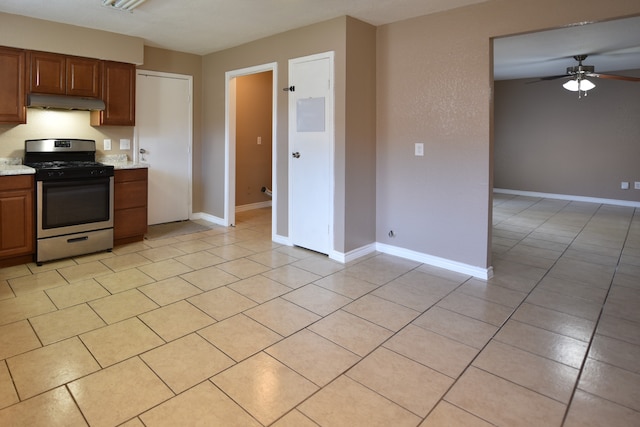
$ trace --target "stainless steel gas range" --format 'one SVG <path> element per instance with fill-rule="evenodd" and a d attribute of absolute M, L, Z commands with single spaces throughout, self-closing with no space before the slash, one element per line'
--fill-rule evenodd
<path fill-rule="evenodd" d="M 25 164 L 36 169 L 35 177 L 36 213 L 36 262 L 39 266 L 42 262 L 112 249 L 113 245 L 113 167 L 96 162 L 96 152 L 95 141 L 82 139 L 35 139 L 25 141 Z"/>

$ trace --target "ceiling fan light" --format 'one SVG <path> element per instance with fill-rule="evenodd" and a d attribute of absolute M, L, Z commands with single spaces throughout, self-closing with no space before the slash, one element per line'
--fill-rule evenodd
<path fill-rule="evenodd" d="M 582 79 L 579 84 L 579 90 L 583 91 L 587 91 L 592 89 L 595 88 L 596 85 L 589 80 L 585 79 Z"/>
<path fill-rule="evenodd" d="M 583 90 L 576 79 L 572 79 L 564 83 L 563 86 L 566 90 L 573 91 L 575 92 L 579 90 Z"/>

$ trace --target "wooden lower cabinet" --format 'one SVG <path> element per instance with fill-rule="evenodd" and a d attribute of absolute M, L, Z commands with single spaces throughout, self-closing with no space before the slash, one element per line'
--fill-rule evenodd
<path fill-rule="evenodd" d="M 32 261 L 35 246 L 34 221 L 34 175 L 19 175 L 15 176 L 0 176 L 0 268 Z"/>
<path fill-rule="evenodd" d="M 114 171 L 114 246 L 143 240 L 144 236 L 147 231 L 147 201 L 148 171 L 145 167 L 138 169 L 123 169 Z"/>

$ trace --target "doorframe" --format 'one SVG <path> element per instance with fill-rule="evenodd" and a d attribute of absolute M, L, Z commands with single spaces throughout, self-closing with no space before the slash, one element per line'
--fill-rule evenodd
<path fill-rule="evenodd" d="M 271 71 L 272 73 L 272 175 L 271 179 L 272 193 L 272 216 L 271 220 L 272 230 L 272 240 L 276 238 L 277 222 L 277 199 L 278 195 L 277 186 L 277 93 L 277 62 L 264 64 L 225 72 L 225 160 L 224 211 L 223 226 L 235 226 L 236 194 L 235 190 L 236 180 L 236 133 L 235 129 L 236 123 L 236 78 Z"/>
<path fill-rule="evenodd" d="M 188 187 L 188 205 L 187 210 L 188 218 L 192 220 L 193 214 L 193 193 L 192 189 L 193 177 L 193 102 L 193 76 L 181 74 L 155 71 L 140 69 L 136 69 L 136 82 L 139 76 L 145 76 L 166 78 L 184 80 L 188 81 L 188 130 L 187 153 L 188 169 L 187 173 Z M 135 163 L 141 163 L 139 153 L 139 128 L 137 124 L 134 128 L 132 149 L 133 151 L 132 161 Z M 136 92 L 138 86 L 136 85 Z"/>
<path fill-rule="evenodd" d="M 332 259 L 340 259 L 339 254 L 335 251 L 334 236 L 335 201 L 335 89 L 335 51 L 328 51 L 320 53 L 289 59 L 288 64 L 288 69 L 289 87 L 296 84 L 291 81 L 292 71 L 292 65 L 301 62 L 307 62 L 320 59 L 328 59 L 330 70 L 329 74 L 331 87 L 330 89 L 331 103 L 330 113 L 327 121 L 330 127 L 329 164 L 329 216 L 328 220 L 329 246 L 327 255 Z M 293 226 L 292 228 L 293 216 L 293 208 L 292 185 L 288 184 L 288 220 L 289 240 L 294 246 Z M 288 107 L 289 122 L 288 129 L 288 153 L 293 153 L 293 140 L 292 136 L 293 124 L 291 118 L 291 92 L 289 92 Z M 288 183 L 292 183 L 292 164 L 293 156 L 288 156 Z"/>

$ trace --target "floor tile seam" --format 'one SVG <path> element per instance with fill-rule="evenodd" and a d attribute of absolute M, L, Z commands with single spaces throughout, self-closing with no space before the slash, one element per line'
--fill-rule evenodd
<path fill-rule="evenodd" d="M 504 285 L 500 282 L 496 282 L 489 279 L 490 280 L 486 280 L 482 281 L 484 282 L 489 286 L 499 288 L 499 290 L 504 290 L 516 293 L 525 295 L 525 297 L 529 295 L 529 291 L 525 291 L 509 287 Z M 477 279 L 480 280 L 482 279 Z"/>
<path fill-rule="evenodd" d="M 325 385 L 321 385 L 306 376 L 304 373 L 300 372 L 293 367 L 288 365 L 285 361 L 281 360 L 275 355 L 268 352 L 269 349 L 289 338 L 290 337 L 285 337 L 281 340 L 272 344 L 265 348 L 242 360 L 243 361 L 255 356 L 260 353 L 264 353 L 275 360 L 313 384 L 318 387 L 319 390 L 323 389 L 336 379 L 343 375 L 346 375 L 347 372 L 364 360 L 366 356 L 361 356 L 333 341 L 311 330 L 305 329 L 309 332 L 337 346 L 358 358 L 358 360 L 343 370 L 327 383 Z M 367 356 L 373 352 L 372 350 Z M 302 332 L 300 330 L 296 333 Z"/>
<path fill-rule="evenodd" d="M 634 376 L 638 377 L 639 384 L 640 382 L 640 363 L 636 368 L 636 370 L 632 370 L 625 367 L 620 366 L 609 361 L 604 360 L 594 357 L 589 354 L 588 359 L 613 368 L 630 373 L 633 377 Z M 640 346 L 636 346 L 636 347 L 640 347 Z"/>
<path fill-rule="evenodd" d="M 262 353 L 276 361 L 314 385 L 317 389 L 312 393 L 293 407 L 277 418 L 269 423 L 268 425 L 273 425 L 287 414 L 296 409 L 305 402 L 318 393 L 339 377 L 335 378 L 326 385 L 322 387 L 319 386 L 292 368 L 286 365 L 271 355 L 265 352 L 265 348 L 249 357 L 246 358 L 242 361 L 224 369 L 206 380 L 212 383 L 214 387 L 215 387 L 231 401 L 236 404 L 239 408 L 247 414 L 261 426 L 265 425 L 260 421 L 246 408 L 243 405 L 215 383 L 214 378 L 219 375 L 246 361 L 250 358 Z M 305 414 L 305 417 L 312 419 L 311 418 Z"/>
<path fill-rule="evenodd" d="M 568 416 L 570 407 L 583 375 L 585 366 L 592 348 L 595 335 L 603 315 L 605 306 L 612 288 L 615 275 L 615 273 L 618 269 L 621 257 L 622 257 L 622 251 L 618 260 L 618 264 L 615 269 L 611 279 L 607 293 L 598 314 L 593 331 L 590 336 L 585 355 L 582 361 L 575 386 L 571 394 L 570 403 L 567 407 L 563 419 L 563 425 Z M 632 216 L 628 223 L 627 230 L 627 234 L 625 238 L 625 245 L 630 232 L 633 218 L 638 209 L 634 208 Z M 599 210 L 604 205 L 600 205 Z"/>
<path fill-rule="evenodd" d="M 415 326 L 442 336 L 470 347 L 475 348 L 466 343 L 445 335 L 429 328 L 416 324 L 415 321 L 424 315 L 428 311 L 435 307 L 442 310 L 459 315 L 463 317 L 472 321 L 478 322 L 493 328 L 500 330 L 502 326 L 497 326 L 493 324 L 484 321 L 450 309 L 448 308 L 439 306 L 435 304 L 408 323 Z"/>
<path fill-rule="evenodd" d="M 592 305 L 596 305 L 602 308 L 605 304 L 605 300 L 603 297 L 601 301 L 597 301 L 579 296 L 576 296 L 561 292 L 558 292 L 552 289 L 545 287 L 541 287 L 536 291 L 539 293 L 547 294 L 551 297 L 556 296 L 556 298 L 565 298 L 580 305 L 588 304 Z M 560 310 L 555 308 L 545 306 L 539 303 L 531 302 L 528 298 L 535 298 L 535 295 L 529 295 L 525 298 L 525 302 L 542 307 L 555 311 L 564 312 Z M 585 317 L 574 314 L 563 312 L 566 314 L 592 321 L 595 319 L 590 319 Z M 603 291 L 606 289 L 597 287 L 595 288 Z M 538 286 L 536 284 L 536 289 Z"/>
<path fill-rule="evenodd" d="M 12 405 L 6 406 L 8 407 L 17 405 L 21 403 L 42 395 L 58 388 L 63 387 L 67 388 L 70 395 L 73 397 L 73 395 L 67 386 L 71 383 L 90 376 L 106 369 L 98 361 L 93 353 L 89 349 L 79 335 L 67 338 L 66 340 L 73 338 L 78 338 L 78 340 L 94 361 L 98 369 L 94 371 L 87 373 L 66 382 L 57 385 L 42 391 L 32 396 L 22 399 L 20 398 L 13 374 L 7 363 L 6 362 L 7 368 L 11 377 L 13 386 L 19 401 Z M 39 349 L 33 349 L 28 352 L 30 352 Z M 130 359 L 138 355 L 126 359 L 122 361 Z M 120 362 L 115 364 L 109 366 L 114 366 Z M 39 348 L 40 349 L 44 348 L 44 346 Z"/>
<path fill-rule="evenodd" d="M 606 312 L 608 313 L 602 313 L 618 320 L 629 322 L 636 324 L 640 324 L 640 321 L 633 319 L 626 318 L 616 314 L 617 313 Z M 604 307 L 604 310 L 606 310 L 606 304 Z"/>
<path fill-rule="evenodd" d="M 418 419 L 423 420 L 425 416 L 417 413 L 410 409 L 404 406 L 402 403 L 394 401 L 391 397 L 385 395 L 381 392 L 376 390 L 368 385 L 349 375 L 349 371 L 351 371 L 357 364 L 361 362 L 364 358 L 362 360 L 354 365 L 348 369 L 342 374 L 336 378 L 337 380 L 340 376 L 344 376 L 356 383 L 372 392 L 391 403 L 416 416 Z M 428 368 L 444 376 L 442 373 L 437 371 L 432 368 L 426 367 Z M 438 403 L 446 393 L 446 391 L 437 401 Z M 399 355 L 409 360 L 414 361 L 402 355 Z M 437 402 L 434 406 L 437 406 Z"/>
<path fill-rule="evenodd" d="M 386 396 L 355 379 L 347 375 L 347 372 L 360 363 L 374 351 L 373 350 L 364 356 L 358 356 L 362 358 L 358 362 L 351 366 L 342 373 L 338 375 L 321 388 L 319 385 L 317 390 L 308 396 L 270 424 L 268 425 L 272 425 L 294 410 L 298 410 L 300 412 L 307 418 L 316 424 L 320 425 L 316 420 L 302 410 L 300 407 L 337 381 L 342 377 L 345 377 L 370 391 L 393 405 L 398 407 L 411 414 L 415 415 L 419 419 L 423 418 L 419 415 L 418 415 Z M 310 380 L 306 379 L 316 386 L 317 385 Z M 297 374 L 302 376 L 303 375 L 294 370 Z"/>
<path fill-rule="evenodd" d="M 171 304 L 166 305 L 150 311 L 136 315 L 137 318 L 147 327 L 152 330 L 167 344 L 171 343 L 177 340 L 185 337 L 191 334 L 196 333 L 209 342 L 206 338 L 198 333 L 200 331 L 220 322 L 213 317 L 185 299 L 183 299 Z M 151 313 L 156 310 L 160 310 L 170 305 L 172 305 L 181 301 L 185 302 L 209 318 L 213 320 L 213 323 L 207 325 L 197 329 L 191 331 L 170 340 L 164 338 L 150 325 L 141 318 L 139 316 Z M 210 344 L 214 345 L 213 343 Z"/>
<path fill-rule="evenodd" d="M 231 396 L 226 393 L 223 389 L 213 382 L 213 378 L 224 371 L 222 371 L 217 374 L 204 380 L 189 388 L 179 393 L 174 393 L 175 395 L 164 401 L 157 404 L 153 407 L 148 409 L 141 413 L 137 414 L 134 418 L 138 418 L 156 408 L 174 399 L 179 397 L 187 392 L 208 382 L 209 383 L 225 396 L 239 408 L 252 419 L 254 419 L 258 425 L 264 425 L 256 418 L 245 408 Z M 173 390 L 169 388 L 172 393 Z"/>
<path fill-rule="evenodd" d="M 510 309 L 514 309 L 514 305 L 508 305 L 505 303 L 501 302 L 481 296 L 473 294 L 469 292 L 465 292 L 465 290 L 459 289 L 459 293 L 464 295 L 470 297 L 501 306 Z M 518 306 L 526 299 L 528 295 L 525 295 L 519 303 L 515 304 L 516 308 Z M 515 290 L 510 289 L 505 287 L 500 288 L 508 291 L 510 290 L 514 292 L 520 292 Z M 496 285 L 487 283 L 487 286 L 500 286 Z"/>
<path fill-rule="evenodd" d="M 142 353 L 130 357 L 106 367 L 101 367 L 101 369 L 97 371 L 82 377 L 85 378 L 93 374 L 98 373 L 127 361 L 129 361 L 136 358 L 150 370 L 153 374 L 169 391 L 173 396 L 169 397 L 169 398 L 158 403 L 151 408 L 146 409 L 144 412 L 136 414 L 130 420 L 138 417 L 143 414 L 160 405 L 165 403 L 178 396 L 179 394 L 174 392 L 173 390 L 155 370 L 141 357 Z M 74 395 L 69 388 L 69 384 L 80 379 L 80 378 L 64 384 L 79 410 L 85 419 L 88 426 L 91 426 L 79 403 Z M 129 421 L 124 421 L 118 425 L 121 425 Z M 151 349 L 145 352 L 153 350 Z M 202 382 L 208 381 L 206 380 Z"/>
<path fill-rule="evenodd" d="M 501 344 L 506 345 L 534 356 L 562 365 L 578 372 L 580 371 L 580 367 L 573 366 L 567 363 L 550 357 L 544 354 L 539 353 L 535 352 L 511 342 L 504 340 L 499 337 L 494 337 L 489 341 L 495 341 Z M 581 358 L 586 359 L 589 350 L 585 350 L 585 354 Z M 581 342 L 586 344 L 586 342 L 582 341 Z"/>
<path fill-rule="evenodd" d="M 567 313 L 556 310 L 550 309 L 550 308 L 531 303 L 527 303 L 535 306 L 579 319 L 588 321 L 592 326 L 589 340 L 582 339 L 553 330 L 549 328 L 531 323 L 527 321 L 515 318 L 510 318 L 509 321 L 515 322 L 547 332 L 563 337 L 589 344 L 588 343 L 593 337 L 593 333 L 596 329 L 596 321 L 580 317 Z"/>
<path fill-rule="evenodd" d="M 501 379 L 524 389 L 546 398 L 554 401 L 566 407 L 568 407 L 570 403 L 570 396 L 566 402 L 561 401 L 554 397 L 549 395 L 533 389 L 525 385 L 519 383 L 494 372 L 489 371 L 477 365 L 469 365 L 474 368 Z M 577 375 L 576 377 L 573 383 L 577 382 Z M 579 370 L 576 368 L 572 368 L 577 372 Z M 562 364 L 566 367 L 567 365 Z"/>
<path fill-rule="evenodd" d="M 557 264 L 558 260 L 556 260 L 552 265 L 548 267 L 545 273 L 540 277 L 536 283 L 527 294 L 523 301 L 514 308 L 511 313 L 498 328 L 496 331 L 483 347 L 477 353 L 454 382 L 451 387 L 452 388 L 457 384 L 459 380 L 475 362 L 480 355 L 493 340 L 500 341 L 496 338 L 508 321 L 512 320 L 513 316 L 525 302 L 540 283 L 549 273 L 553 267 Z M 563 418 L 563 423 L 574 394 L 576 385 L 579 381 L 581 369 L 576 380 L 576 384 L 569 398 L 569 403 L 565 404 L 565 414 Z M 533 230 L 526 235 L 523 240 L 545 224 L 546 222 L 539 227 Z M 551 220 L 555 215 L 550 217 L 547 221 Z M 588 348 L 584 357 L 585 358 L 588 353 Z M 568 202 L 565 207 L 571 205 Z M 558 215 L 563 211 L 559 211 L 556 215 Z M 575 240 L 575 236 L 572 241 L 573 242 Z"/>
<path fill-rule="evenodd" d="M 630 407 L 620 402 L 617 402 L 596 394 L 587 390 L 583 389 L 578 386 L 577 389 L 581 392 L 597 398 L 613 404 L 624 408 L 634 412 L 640 419 L 640 411 L 636 409 Z"/>

